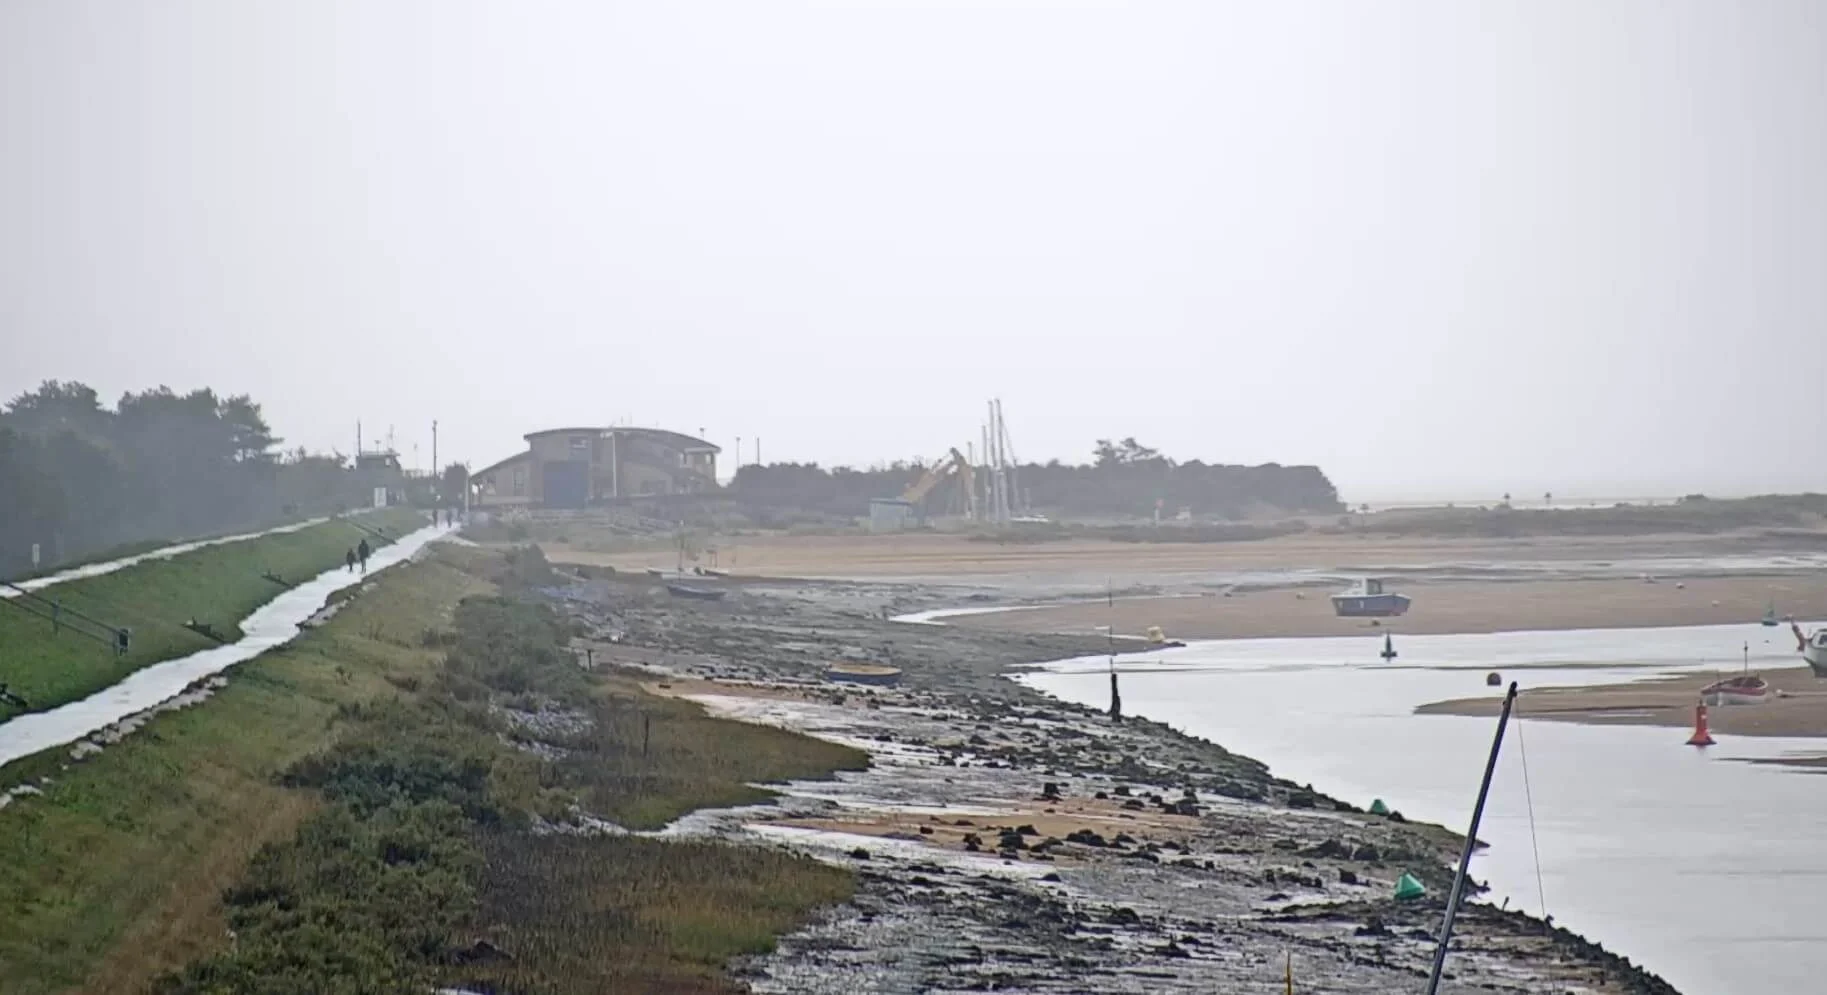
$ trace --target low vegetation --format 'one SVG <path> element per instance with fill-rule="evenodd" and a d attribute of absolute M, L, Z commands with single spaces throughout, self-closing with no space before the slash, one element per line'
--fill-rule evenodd
<path fill-rule="evenodd" d="M 1347 517 L 1325 531 L 1410 537 L 1468 538 L 1497 538 L 1551 536 L 1618 536 L 1668 534 L 1715 534 L 1749 529 L 1817 531 L 1827 526 L 1827 494 L 1799 494 L 1730 499 L 1712 499 L 1693 494 L 1676 502 L 1652 505 L 1623 503 L 1604 508 L 1542 508 L 1520 509 L 1501 504 L 1491 507 L 1466 508 L 1444 507 L 1396 510 Z"/>
<path fill-rule="evenodd" d="M 108 574 L 59 584 L 42 591 L 42 597 L 111 626 L 132 629 L 131 649 L 117 658 L 112 646 L 69 631 L 58 632 L 51 622 L 11 604 L 0 604 L 0 680 L 36 710 L 48 709 L 87 696 L 148 665 L 218 645 L 218 641 L 185 627 L 188 620 L 206 624 L 227 641 L 239 638 L 238 622 L 283 589 L 270 575 L 290 586 L 342 565 L 346 552 L 366 538 L 372 546 L 379 542 L 374 530 L 396 537 L 424 523 L 423 515 L 399 508 L 335 520 L 286 533 L 206 547 L 166 559 L 146 561 Z"/>
<path fill-rule="evenodd" d="M 139 991 L 152 976 L 163 995 L 242 992 L 319 993 L 423 992 L 439 985 L 512 992 L 728 991 L 721 968 L 730 957 L 764 950 L 812 908 L 848 895 L 848 873 L 776 851 L 703 842 L 554 834 L 544 828 L 584 810 L 640 828 L 656 826 L 699 806 L 766 798 L 746 781 L 818 776 L 866 762 L 863 754 L 780 730 L 712 719 L 691 704 L 648 696 L 632 677 L 587 675 L 567 649 L 568 626 L 548 609 L 513 593 L 542 579 L 542 558 L 451 550 L 390 577 L 292 650 L 254 660 L 210 703 L 156 720 L 145 733 L 61 774 L 45 793 L 0 814 L 0 888 L 10 929 L 0 939 L 0 991 Z M 554 728 L 529 727 L 526 716 L 554 718 Z"/>
<path fill-rule="evenodd" d="M 490 924 L 489 947 L 514 953 L 512 959 L 479 957 L 457 973 L 478 990 L 589 995 L 604 992 L 726 993 L 744 990 L 723 978 L 721 967 L 733 957 L 765 953 L 773 948 L 775 937 L 803 920 L 806 909 L 842 901 L 851 894 L 851 878 L 845 871 L 780 852 L 705 842 L 669 842 L 638 838 L 547 836 L 531 838 L 499 831 L 482 837 L 485 866 L 477 921 Z"/>

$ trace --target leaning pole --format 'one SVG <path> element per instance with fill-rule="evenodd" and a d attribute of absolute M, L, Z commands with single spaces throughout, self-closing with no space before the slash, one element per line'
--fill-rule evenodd
<path fill-rule="evenodd" d="M 1428 995 L 1437 995 L 1456 916 L 1468 874 L 1469 863 L 1475 849 L 1477 834 L 1509 717 L 1518 692 L 1518 684 L 1513 681 L 1509 686 L 1500 714 L 1495 736 L 1487 762 L 1457 871 L 1448 901 L 1426 991 Z"/>

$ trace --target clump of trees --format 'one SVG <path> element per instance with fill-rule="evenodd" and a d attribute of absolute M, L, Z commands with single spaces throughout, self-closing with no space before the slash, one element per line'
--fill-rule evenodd
<path fill-rule="evenodd" d="M 206 388 L 179 394 L 164 386 L 125 394 L 111 408 L 85 383 L 52 381 L 10 400 L 0 412 L 0 576 L 11 576 L 31 569 L 31 546 L 38 543 L 44 566 L 69 561 L 128 544 L 219 533 L 360 504 L 366 485 L 352 477 L 341 456 L 282 450 L 258 403 L 246 395 L 222 396 Z"/>
<path fill-rule="evenodd" d="M 1281 513 L 1331 513 L 1342 509 L 1335 487 L 1318 467 L 1265 464 L 1254 466 L 1207 464 L 1197 460 L 1177 462 L 1131 437 L 1118 440 L 1098 439 L 1089 464 L 1073 465 L 1055 461 L 1019 465 L 1015 473 L 1023 504 L 1036 510 L 1071 515 L 1152 516 L 1158 500 L 1171 514 L 1184 506 L 1196 514 L 1240 518 L 1268 508 Z M 788 507 L 841 515 L 865 515 L 870 499 L 898 496 L 925 471 L 919 464 L 900 463 L 869 470 L 792 463 L 742 466 L 731 485 L 732 494 L 746 504 L 768 508 Z"/>

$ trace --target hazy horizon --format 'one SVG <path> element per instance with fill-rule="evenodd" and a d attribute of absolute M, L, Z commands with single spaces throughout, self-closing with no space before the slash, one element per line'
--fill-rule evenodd
<path fill-rule="evenodd" d="M 1351 502 L 1827 490 L 1827 6 L 1812 2 L 1245 4 L 869 3 L 126 5 L 26 0 L 0 6 L 0 251 L 0 401 L 52 378 L 89 382 L 107 399 L 157 384 L 252 394 L 287 445 L 351 451 L 357 422 L 427 465 L 434 418 L 444 462 L 494 463 L 539 427 L 630 422 L 687 430 L 752 457 L 857 465 L 926 456 L 976 440 L 986 398 L 1001 397 L 1019 457 L 1085 461 L 1096 438 L 1132 436 L 1182 461 L 1317 463 Z"/>

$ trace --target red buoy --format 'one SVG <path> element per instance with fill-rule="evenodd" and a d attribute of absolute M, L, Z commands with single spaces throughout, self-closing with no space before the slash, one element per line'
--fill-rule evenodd
<path fill-rule="evenodd" d="M 1708 730 L 1707 707 L 1703 701 L 1696 705 L 1694 730 L 1686 745 L 1698 747 L 1712 746 L 1716 743 Z"/>

